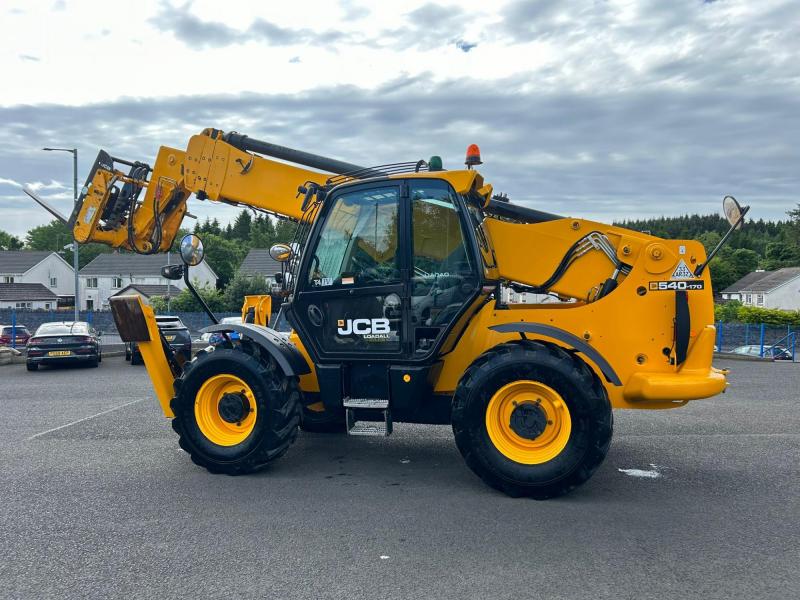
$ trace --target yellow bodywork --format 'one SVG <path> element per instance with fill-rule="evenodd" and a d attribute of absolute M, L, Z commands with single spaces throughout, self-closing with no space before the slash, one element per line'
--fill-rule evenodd
<path fill-rule="evenodd" d="M 607 241 L 617 258 L 630 267 L 629 273 L 616 273 L 614 265 L 606 254 L 595 247 L 580 255 L 548 291 L 562 300 L 544 304 L 501 305 L 486 298 L 490 290 L 455 325 L 432 372 L 430 382 L 435 394 L 453 394 L 465 370 L 484 352 L 502 343 L 525 338 L 541 340 L 576 351 L 602 381 L 614 408 L 669 408 L 722 392 L 726 385 L 724 373 L 711 367 L 714 341 L 713 299 L 708 269 L 697 279 L 674 277 L 682 265 L 691 272 L 707 259 L 702 245 L 695 241 L 670 241 L 618 227 L 581 219 L 563 218 L 537 223 L 523 223 L 487 216 L 480 226 L 489 246 L 482 248 L 485 281 L 514 282 L 535 288 L 545 282 L 571 247 L 592 231 Z M 244 152 L 220 140 L 220 132 L 209 130 L 191 138 L 185 151 L 161 148 L 147 187 L 145 198 L 134 215 L 134 244 L 141 250 L 154 238 L 154 227 L 160 218 L 162 233 L 161 250 L 169 246 L 186 211 L 185 201 L 192 192 L 202 198 L 249 206 L 300 220 L 303 215 L 297 187 L 308 181 L 323 183 L 330 176 Z M 101 242 L 117 247 L 131 248 L 125 226 L 105 231 L 98 220 L 112 184 L 126 176 L 119 171 L 97 170 L 73 226 L 78 241 Z M 169 416 L 173 376 L 158 341 L 140 342 L 142 354 L 164 413 Z M 686 291 L 691 326 L 686 360 L 679 364 L 675 352 L 675 288 L 659 289 L 659 285 L 688 279 L 704 287 Z M 391 177 L 446 179 L 459 194 L 478 196 L 486 205 L 491 199 L 492 189 L 474 169 L 395 175 Z M 302 391 L 319 392 L 313 361 L 295 332 L 288 339 L 300 350 L 312 372 L 299 378 Z M 248 297 L 243 306 L 243 318 L 252 307 L 256 323 L 267 324 L 270 308 L 265 297 Z M 551 328 L 534 334 L 496 331 L 497 326 L 539 324 Z M 432 238 L 415 240 L 434 255 L 447 254 L 449 247 Z M 141 306 L 152 340 L 158 340 L 157 329 L 150 307 Z M 604 280 L 615 276 L 619 286 L 604 297 L 597 296 Z M 581 341 L 584 350 L 547 331 L 560 331 Z M 158 214 L 171 198 L 180 200 L 168 215 Z M 607 363 L 605 370 L 598 357 Z"/>
<path fill-rule="evenodd" d="M 248 313 L 253 312 L 253 323 L 257 325 L 268 326 L 272 308 L 272 296 L 268 295 L 249 295 L 245 296 L 242 308 L 242 318 L 243 322 L 248 322 Z"/>
<path fill-rule="evenodd" d="M 142 297 L 138 295 L 116 296 L 110 299 L 111 310 L 118 325 L 120 335 L 125 342 L 136 342 L 151 380 L 160 405 L 165 416 L 170 418 L 174 416 L 170 404 L 174 394 L 173 385 L 175 377 L 164 350 L 153 309 L 142 301 Z"/>

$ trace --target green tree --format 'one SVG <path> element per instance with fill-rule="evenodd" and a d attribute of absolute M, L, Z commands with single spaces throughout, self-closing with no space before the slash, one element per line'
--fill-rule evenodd
<path fill-rule="evenodd" d="M 740 278 L 732 265 L 723 257 L 717 256 L 710 261 L 709 266 L 709 271 L 712 282 L 712 286 L 714 293 L 719 293 L 734 283 Z"/>
<path fill-rule="evenodd" d="M 274 242 L 276 234 L 274 225 L 270 217 L 263 215 L 258 215 L 251 225 L 249 243 L 250 248 L 269 248 Z"/>
<path fill-rule="evenodd" d="M 765 259 L 763 262 L 764 269 L 773 270 L 785 267 L 796 266 L 800 265 L 800 246 L 789 241 L 768 242 L 765 249 Z"/>
<path fill-rule="evenodd" d="M 202 235 L 206 259 L 219 278 L 218 286 L 223 289 L 233 277 L 243 259 L 247 249 L 237 241 L 227 239 L 219 235 L 211 234 Z"/>
<path fill-rule="evenodd" d="M 252 218 L 249 211 L 247 209 L 243 209 L 237 216 L 231 228 L 231 232 L 230 233 L 233 238 L 240 240 L 243 242 L 249 242 L 251 233 Z"/>
<path fill-rule="evenodd" d="M 43 250 L 58 251 L 62 250 L 63 246 L 72 242 L 72 233 L 67 225 L 58 220 L 52 220 L 50 223 L 32 228 L 26 233 L 26 248 L 33 250 Z"/>
<path fill-rule="evenodd" d="M 64 250 L 64 246 L 73 243 L 72 230 L 64 223 L 55 219 L 47 224 L 32 228 L 27 232 L 25 247 L 31 250 L 46 250 L 58 252 L 68 263 L 72 264 L 72 251 Z M 112 248 L 104 244 L 91 243 L 79 245 L 79 268 L 83 268 L 99 254 L 112 252 Z"/>
<path fill-rule="evenodd" d="M 192 233 L 193 232 L 186 228 L 180 227 L 177 232 L 174 239 L 170 249 L 173 252 L 180 253 L 180 245 L 181 241 L 185 235 Z"/>
<path fill-rule="evenodd" d="M 224 294 L 225 309 L 229 311 L 240 311 L 244 300 L 244 297 L 248 295 L 263 295 L 269 293 L 268 283 L 265 277 L 259 274 L 248 276 L 237 273 L 225 289 Z"/>
<path fill-rule="evenodd" d="M 800 245 L 800 203 L 798 203 L 797 207 L 787 212 L 790 219 L 787 228 L 787 233 L 790 241 L 796 245 Z"/>
<path fill-rule="evenodd" d="M 178 294 L 172 297 L 170 303 L 170 310 L 173 312 L 200 312 L 204 309 L 188 289 L 184 289 Z M 199 294 L 213 312 L 220 312 L 225 310 L 223 296 L 221 292 L 209 286 L 199 286 L 195 281 L 195 286 Z M 158 313 L 163 313 L 167 312 L 167 302 L 166 297 L 152 297 L 150 303 L 154 310 Z"/>
<path fill-rule="evenodd" d="M 753 250 L 742 248 L 738 248 L 732 252 L 728 260 L 739 278 L 755 270 L 758 266 L 760 258 L 758 253 Z"/>
<path fill-rule="evenodd" d="M 289 243 L 293 240 L 297 226 L 297 222 L 289 219 L 279 219 L 275 227 L 275 238 L 273 243 Z"/>
<path fill-rule="evenodd" d="M 734 322 L 738 321 L 738 310 L 743 304 L 737 300 L 731 300 L 715 306 L 715 321 L 728 323 L 729 322 Z"/>
<path fill-rule="evenodd" d="M 22 241 L 16 237 L 4 231 L 0 230 L 0 250 L 18 250 L 22 249 L 23 245 Z"/>
<path fill-rule="evenodd" d="M 698 236 L 697 240 L 702 243 L 705 249 L 707 254 L 718 244 L 722 237 L 720 234 L 715 231 L 706 231 Z"/>
<path fill-rule="evenodd" d="M 745 323 L 764 323 L 768 325 L 796 325 L 800 324 L 800 311 L 794 311 L 764 308 L 751 306 L 740 306 L 737 311 L 737 321 Z"/>
<path fill-rule="evenodd" d="M 194 233 L 202 235 L 205 234 L 222 235 L 222 230 L 219 222 L 217 218 L 211 220 L 207 218 L 203 223 L 198 222 L 195 224 Z"/>

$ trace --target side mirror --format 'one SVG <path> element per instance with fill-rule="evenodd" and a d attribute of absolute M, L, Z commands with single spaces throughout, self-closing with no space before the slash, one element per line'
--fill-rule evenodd
<path fill-rule="evenodd" d="M 288 244 L 278 243 L 272 246 L 269 251 L 270 256 L 276 261 L 281 262 L 285 262 L 289 260 L 293 254 L 293 250 Z"/>
<path fill-rule="evenodd" d="M 741 229 L 743 225 L 742 216 L 747 212 L 739 205 L 738 201 L 732 196 L 728 195 L 723 198 L 723 212 L 730 225 L 737 229 Z"/>
<path fill-rule="evenodd" d="M 171 280 L 176 280 L 180 279 L 183 275 L 184 265 L 178 264 L 174 265 L 166 265 L 161 268 L 161 276 L 166 279 Z"/>
<path fill-rule="evenodd" d="M 188 234 L 182 238 L 180 245 L 180 256 L 186 266 L 195 266 L 201 263 L 204 258 L 204 249 L 202 241 L 196 234 Z"/>
<path fill-rule="evenodd" d="M 750 206 L 741 207 L 736 199 L 732 196 L 728 195 L 723 198 L 723 211 L 731 227 L 730 228 L 708 255 L 705 262 L 698 265 L 694 273 L 695 277 L 700 277 L 704 270 L 724 245 L 734 231 L 742 228 L 744 223 L 744 216 L 748 213 Z"/>

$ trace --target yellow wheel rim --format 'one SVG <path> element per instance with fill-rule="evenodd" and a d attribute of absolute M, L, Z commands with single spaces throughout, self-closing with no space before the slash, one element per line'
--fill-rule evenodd
<path fill-rule="evenodd" d="M 256 401 L 251 388 L 240 378 L 230 374 L 221 374 L 210 378 L 203 384 L 197 393 L 194 405 L 196 422 L 200 430 L 209 441 L 220 446 L 234 446 L 246 440 L 253 430 L 257 415 Z M 232 414 L 231 405 L 234 409 Z"/>
<path fill-rule="evenodd" d="M 486 409 L 486 426 L 489 437 L 494 445 L 506 458 L 521 464 L 541 464 L 551 460 L 563 451 L 569 439 L 571 430 L 571 419 L 568 407 L 558 392 L 543 383 L 529 380 L 520 380 L 505 385 L 494 394 Z"/>

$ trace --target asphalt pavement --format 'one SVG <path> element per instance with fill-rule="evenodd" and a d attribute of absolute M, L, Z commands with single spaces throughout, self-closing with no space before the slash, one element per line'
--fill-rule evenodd
<path fill-rule="evenodd" d="M 800 596 L 800 424 L 798 413 L 799 364 L 717 362 L 732 371 L 727 394 L 670 411 L 616 411 L 614 441 L 605 463 L 588 483 L 567 497 L 543 502 L 509 498 L 488 488 L 464 466 L 447 426 L 397 425 L 391 438 L 349 438 L 343 435 L 301 434 L 289 453 L 262 474 L 236 478 L 212 475 L 192 464 L 159 411 L 143 367 L 130 367 L 122 358 L 107 358 L 98 369 L 46 369 L 29 374 L 22 365 L 0 367 L 0 401 L 5 419 L 0 448 L 0 598 L 507 598 L 725 598 L 795 598 Z"/>

